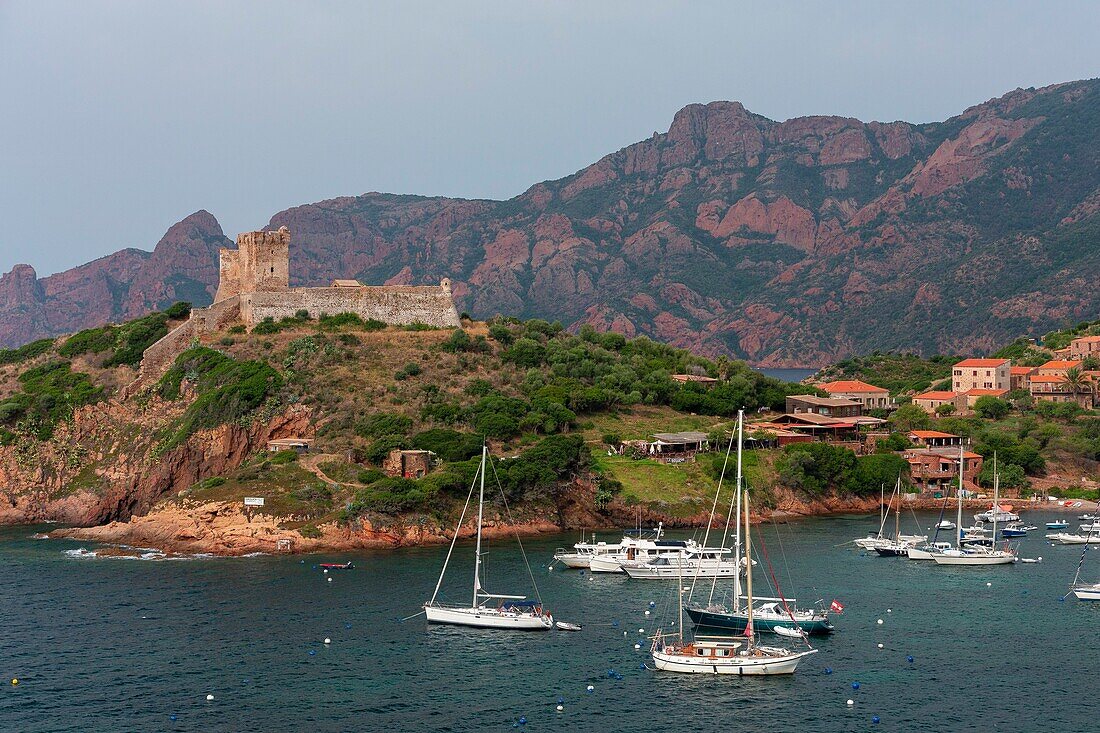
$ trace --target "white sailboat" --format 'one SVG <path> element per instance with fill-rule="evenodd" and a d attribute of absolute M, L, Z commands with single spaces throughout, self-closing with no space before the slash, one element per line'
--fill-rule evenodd
<path fill-rule="evenodd" d="M 1091 539 L 1095 538 L 1100 542 L 1100 524 L 1094 522 L 1091 529 L 1081 544 L 1085 544 L 1071 586 L 1071 591 L 1077 599 L 1089 601 L 1100 601 L 1100 582 L 1084 583 L 1080 581 L 1081 572 Z M 1100 501 L 1097 506 L 1100 507 Z"/>
<path fill-rule="evenodd" d="M 482 460 L 461 515 L 432 597 L 424 606 L 424 612 L 429 623 L 500 629 L 525 630 L 550 630 L 554 624 L 552 616 L 542 608 L 541 599 L 532 601 L 521 595 L 507 595 L 488 593 L 482 588 L 480 576 L 485 477 L 488 453 L 487 447 L 483 446 Z M 469 606 L 445 604 L 437 600 L 464 518 L 472 497 L 474 485 L 478 483 L 480 481 L 472 599 Z M 496 601 L 497 605 L 489 605 L 489 601 Z"/>
<path fill-rule="evenodd" d="M 969 566 L 985 566 L 1013 564 L 1017 561 L 1016 553 L 1009 549 L 999 550 L 994 547 L 986 547 L 982 545 L 964 545 L 962 525 L 964 450 L 960 445 L 959 464 L 959 481 L 958 492 L 957 543 L 955 548 L 932 553 L 932 558 L 938 565 Z M 994 460 L 994 506 L 997 506 L 999 487 L 999 476 L 996 469 L 996 454 Z M 997 513 L 993 513 L 993 537 L 996 538 Z"/>
<path fill-rule="evenodd" d="M 753 629 L 751 539 L 749 533 L 749 510 L 748 489 L 744 489 L 744 544 L 746 567 L 747 625 L 743 641 L 735 641 L 730 637 L 695 636 L 691 641 L 685 639 L 683 629 L 683 577 L 678 576 L 679 610 L 679 633 L 666 636 L 659 630 L 654 636 L 651 654 L 657 669 L 684 673 L 726 675 L 773 675 L 794 673 L 801 659 L 818 651 L 812 648 L 798 652 L 778 647 L 756 645 Z"/>

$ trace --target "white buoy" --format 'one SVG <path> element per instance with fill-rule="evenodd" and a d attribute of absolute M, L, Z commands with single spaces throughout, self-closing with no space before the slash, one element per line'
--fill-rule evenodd
<path fill-rule="evenodd" d="M 331 644 L 331 639 L 328 637 L 327 636 L 324 640 L 324 644 L 329 645 L 327 644 Z"/>
<path fill-rule="evenodd" d="M 553 566 L 551 565 L 552 566 L 548 566 L 548 571 L 553 571 Z"/>
<path fill-rule="evenodd" d="M 853 706 L 854 704 L 854 700 L 850 699 L 849 698 L 846 702 L 847 705 L 849 706 Z"/>
<path fill-rule="evenodd" d="M 628 634 L 629 633 L 625 631 L 623 632 L 624 636 L 627 636 Z"/>
<path fill-rule="evenodd" d="M 644 630 L 643 628 L 639 628 L 638 631 L 639 634 L 644 634 Z"/>
<path fill-rule="evenodd" d="M 215 699 L 213 694 L 207 694 L 206 699 L 208 701 L 212 701 Z"/>
<path fill-rule="evenodd" d="M 556 711 L 558 712 L 562 712 L 564 710 L 564 706 L 560 704 L 559 703 L 556 707 Z"/>
<path fill-rule="evenodd" d="M 332 582 L 333 580 L 333 578 L 331 577 L 329 577 L 327 578 L 328 582 Z"/>
<path fill-rule="evenodd" d="M 991 582 L 987 582 L 986 585 L 987 587 L 991 587 Z"/>
<path fill-rule="evenodd" d="M 879 618 L 876 623 L 879 625 L 881 625 L 884 623 L 883 619 Z"/>
<path fill-rule="evenodd" d="M 885 648 L 884 647 L 883 643 L 878 643 L 877 648 L 881 649 Z"/>
<path fill-rule="evenodd" d="M 634 646 L 635 649 L 637 650 L 641 649 L 641 645 L 638 643 L 637 642 Z"/>
<path fill-rule="evenodd" d="M 650 611 L 649 610 L 645 610 L 644 613 L 645 616 L 649 616 L 650 615 Z"/>
<path fill-rule="evenodd" d="M 594 686 L 592 685 L 588 685 L 586 689 L 589 693 L 590 692 L 594 691 Z"/>
<path fill-rule="evenodd" d="M 888 615 L 890 613 L 892 613 L 892 608 L 888 608 L 887 611 Z"/>

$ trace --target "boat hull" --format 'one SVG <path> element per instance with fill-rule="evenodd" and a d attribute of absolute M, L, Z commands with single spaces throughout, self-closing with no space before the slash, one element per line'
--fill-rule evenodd
<path fill-rule="evenodd" d="M 536 615 L 532 613 L 519 613 L 490 608 L 455 608 L 428 605 L 423 608 L 429 623 L 485 628 L 533 631 L 549 630 L 554 624 L 552 617 L 548 614 Z"/>
<path fill-rule="evenodd" d="M 589 570 L 594 573 L 623 573 L 622 562 L 623 558 L 601 557 L 592 557 L 589 561 Z"/>
<path fill-rule="evenodd" d="M 725 613 L 685 607 L 685 611 L 695 625 L 703 630 L 721 630 L 728 633 L 743 633 L 747 625 L 747 616 L 740 613 Z M 833 633 L 834 628 L 825 616 L 816 616 L 811 619 L 802 619 L 792 620 L 788 618 L 776 619 L 762 618 L 754 614 L 753 621 L 754 629 L 758 631 L 773 631 L 776 626 L 791 627 L 797 626 L 802 632 L 812 635 L 825 635 Z"/>
<path fill-rule="evenodd" d="M 1080 600 L 1095 601 L 1100 601 L 1100 583 L 1084 586 L 1078 586 L 1073 589 L 1073 592 L 1076 598 Z"/>
<path fill-rule="evenodd" d="M 985 566 L 1013 564 L 1016 560 L 1015 554 L 998 554 L 967 553 L 963 554 L 933 554 L 933 560 L 940 565 L 963 566 Z"/>
<path fill-rule="evenodd" d="M 554 559 L 561 563 L 568 568 L 577 569 L 587 569 L 590 565 L 591 555 L 575 554 L 571 553 L 567 554 L 556 555 Z"/>
<path fill-rule="evenodd" d="M 771 656 L 733 656 L 726 658 L 700 658 L 663 651 L 653 650 L 652 657 L 658 670 L 684 673 L 722 675 L 778 675 L 794 673 L 802 658 L 816 652 L 816 650 L 790 654 Z"/>
<path fill-rule="evenodd" d="M 633 566 L 623 565 L 621 569 L 632 579 L 647 580 L 665 580 L 680 577 L 686 579 L 703 578 L 736 577 L 738 573 L 737 568 L 732 562 L 727 564 L 698 567 L 686 566 L 680 568 L 674 565 L 653 566 L 647 565 Z"/>

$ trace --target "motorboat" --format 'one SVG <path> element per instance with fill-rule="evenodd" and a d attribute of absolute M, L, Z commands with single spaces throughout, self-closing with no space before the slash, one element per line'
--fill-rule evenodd
<path fill-rule="evenodd" d="M 1014 537 L 1026 537 L 1028 529 L 1020 526 L 1009 526 L 1001 529 L 1001 536 L 1005 538 Z"/>
<path fill-rule="evenodd" d="M 739 567 L 736 559 L 727 556 L 732 552 L 727 548 L 707 548 L 696 545 L 685 547 L 677 555 L 665 554 L 654 559 L 643 561 L 624 561 L 621 566 L 624 572 L 632 579 L 651 580 L 668 579 L 680 576 L 687 578 L 705 578 L 734 577 L 738 575 Z"/>
<path fill-rule="evenodd" d="M 907 556 L 912 560 L 933 560 L 934 553 L 941 553 L 952 548 L 951 542 L 934 542 L 927 545 L 909 547 L 907 550 Z"/>
<path fill-rule="evenodd" d="M 1046 539 L 1062 544 L 1068 545 L 1087 544 L 1100 544 L 1100 534 L 1094 533 L 1088 535 L 1073 533 L 1056 533 L 1045 535 Z"/>
<path fill-rule="evenodd" d="M 345 563 L 320 563 L 319 566 L 325 570 L 349 570 L 355 568 L 351 560 Z"/>
<path fill-rule="evenodd" d="M 1019 521 L 1020 516 L 1012 511 L 1012 506 L 997 506 L 995 503 L 994 507 L 984 512 L 974 514 L 975 521 L 986 522 L 1008 523 L 1012 522 Z"/>
<path fill-rule="evenodd" d="M 935 529 L 940 530 L 951 530 L 956 528 L 956 524 L 949 520 L 942 520 L 935 525 Z"/>
<path fill-rule="evenodd" d="M 1057 520 L 1059 521 L 1047 522 L 1045 525 L 1046 529 L 1054 530 L 1061 529 L 1066 529 L 1069 523 L 1063 520 Z"/>

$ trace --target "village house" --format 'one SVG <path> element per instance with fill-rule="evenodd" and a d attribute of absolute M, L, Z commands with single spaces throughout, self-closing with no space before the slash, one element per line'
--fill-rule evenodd
<path fill-rule="evenodd" d="M 973 410 L 978 399 L 986 396 L 1004 399 L 1008 393 L 1008 389 L 970 389 L 964 395 L 966 409 Z"/>
<path fill-rule="evenodd" d="M 1081 369 L 1083 364 L 1081 360 L 1051 360 L 1036 368 L 1035 374 L 1043 376 L 1055 376 L 1064 377 L 1070 369 Z"/>
<path fill-rule="evenodd" d="M 1032 374 L 1036 372 L 1037 367 L 1015 366 L 1010 366 L 1010 391 L 1023 390 L 1029 389 L 1029 379 Z"/>
<path fill-rule="evenodd" d="M 903 458 L 909 463 L 911 478 L 915 487 L 922 493 L 941 497 L 954 495 L 958 485 L 959 459 L 959 447 L 954 447 L 912 448 L 903 452 Z M 983 464 L 983 457 L 973 452 L 963 451 L 963 490 L 978 491 L 977 479 Z"/>
<path fill-rule="evenodd" d="M 875 386 L 859 380 L 839 380 L 821 384 L 817 386 L 829 393 L 830 397 L 857 401 L 861 403 L 864 410 L 879 409 L 894 409 L 896 406 L 887 389 Z"/>
<path fill-rule="evenodd" d="M 1051 374 L 1043 375 L 1037 374 L 1031 376 L 1029 388 L 1032 396 L 1036 401 L 1042 401 L 1058 403 L 1075 402 L 1083 408 L 1087 409 L 1092 406 L 1093 398 L 1093 391 L 1091 386 L 1082 386 L 1076 390 L 1068 384 L 1064 375 L 1055 375 Z"/>
<path fill-rule="evenodd" d="M 963 393 L 973 389 L 1000 390 L 1010 390 L 1010 361 L 1006 359 L 971 358 L 958 362 L 953 366 L 952 377 L 952 392 Z"/>
<path fill-rule="evenodd" d="M 949 405 L 953 407 L 957 413 L 966 410 L 966 399 L 965 395 L 949 391 L 929 391 L 924 393 L 913 396 L 912 403 L 921 408 L 930 414 L 935 414 L 937 409 L 943 405 Z"/>
<path fill-rule="evenodd" d="M 1091 357 L 1100 358 L 1100 335 L 1091 335 L 1076 338 L 1071 341 L 1068 351 L 1069 358 L 1072 359 L 1082 360 Z"/>
<path fill-rule="evenodd" d="M 745 444 L 751 448 L 780 448 L 793 443 L 813 442 L 814 436 L 797 432 L 772 423 L 753 423 L 745 426 Z"/>
<path fill-rule="evenodd" d="M 957 435 L 933 430 L 914 430 L 907 433 L 907 438 L 918 446 L 927 448 L 936 447 L 946 447 L 963 445 L 963 438 Z"/>
<path fill-rule="evenodd" d="M 387 476 L 414 479 L 422 478 L 430 472 L 436 454 L 426 450 L 405 450 L 397 449 L 391 451 L 382 462 L 382 470 Z"/>
<path fill-rule="evenodd" d="M 838 418 L 857 417 L 862 415 L 863 403 L 850 399 L 826 398 L 809 395 L 791 395 L 786 398 L 786 412 L 790 414 L 809 413 Z"/>

